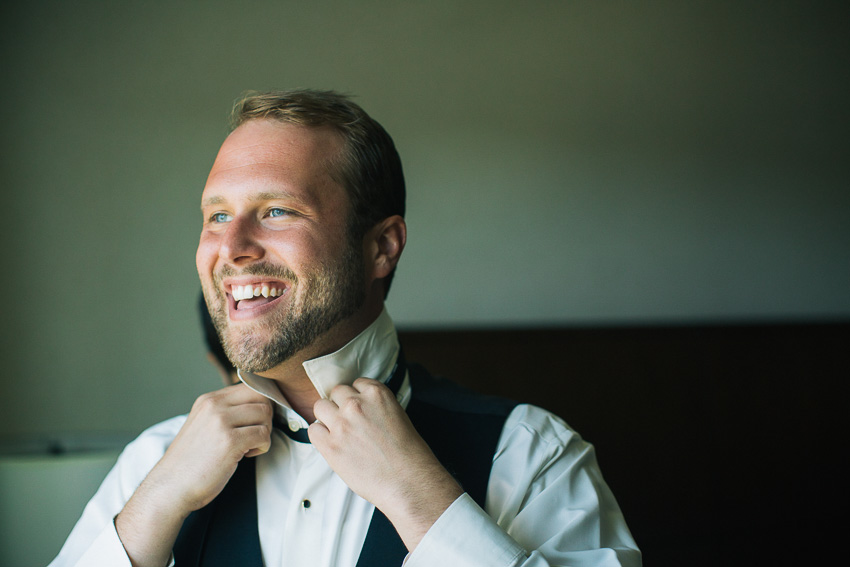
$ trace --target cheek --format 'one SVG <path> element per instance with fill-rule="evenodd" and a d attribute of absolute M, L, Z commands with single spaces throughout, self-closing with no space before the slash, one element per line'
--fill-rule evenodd
<path fill-rule="evenodd" d="M 202 235 L 196 252 L 196 265 L 199 275 L 202 280 L 211 274 L 218 256 L 218 248 L 213 241 L 213 238 L 206 235 Z"/>
<path fill-rule="evenodd" d="M 274 255 L 274 259 L 269 258 L 276 263 L 283 263 L 297 272 L 305 270 L 309 271 L 318 264 L 324 264 L 333 256 L 334 248 L 326 238 L 318 238 L 314 235 L 307 233 L 297 233 L 293 231 L 267 241 L 266 249 L 268 253 Z"/>

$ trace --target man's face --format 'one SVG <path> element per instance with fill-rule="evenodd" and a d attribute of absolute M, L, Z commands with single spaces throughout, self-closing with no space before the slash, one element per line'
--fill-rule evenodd
<path fill-rule="evenodd" d="M 344 143 L 334 131 L 324 128 L 310 128 L 266 120 L 252 120 L 239 127 L 225 140 L 210 173 L 202 197 L 203 228 L 196 257 L 196 262 L 207 304 L 228 358 L 239 368 L 258 373 L 274 367 L 309 346 L 321 352 L 321 342 L 335 325 L 358 311 L 365 298 L 365 282 L 362 247 L 348 237 L 349 200 L 344 188 L 330 177 L 331 160 L 339 155 Z"/>

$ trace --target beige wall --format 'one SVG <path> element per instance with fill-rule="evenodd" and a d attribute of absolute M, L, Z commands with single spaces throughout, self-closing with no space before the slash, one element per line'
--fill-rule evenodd
<path fill-rule="evenodd" d="M 628 322 L 847 318 L 850 313 L 847 69 L 846 9 L 774 2 L 370 2 L 30 2 L 3 9 L 2 166 L 4 267 L 1 356 L 5 365 L 0 402 L 0 438 L 138 431 L 144 426 L 187 410 L 196 395 L 220 383 L 205 361 L 197 327 L 194 252 L 200 220 L 197 207 L 206 172 L 223 137 L 229 104 L 242 90 L 302 86 L 348 90 L 393 134 L 401 152 L 408 176 L 410 242 L 389 303 L 396 321 L 405 326 L 606 324 Z"/>

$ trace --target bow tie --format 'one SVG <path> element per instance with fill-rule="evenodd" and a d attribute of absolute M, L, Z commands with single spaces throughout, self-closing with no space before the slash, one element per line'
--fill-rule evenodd
<path fill-rule="evenodd" d="M 402 353 L 400 349 L 397 360 L 390 377 L 384 384 L 391 390 L 393 394 L 397 395 L 406 375 L 406 364 Z M 307 428 L 300 428 L 294 431 L 276 412 L 273 421 L 273 426 L 285 434 L 294 441 L 301 443 L 310 443 Z"/>

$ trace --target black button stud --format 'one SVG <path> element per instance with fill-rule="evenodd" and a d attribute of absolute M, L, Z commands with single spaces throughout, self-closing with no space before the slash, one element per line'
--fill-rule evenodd
<path fill-rule="evenodd" d="M 310 500 L 306 499 L 302 501 L 302 506 L 305 510 L 306 509 L 310 508 L 311 504 Z"/>

